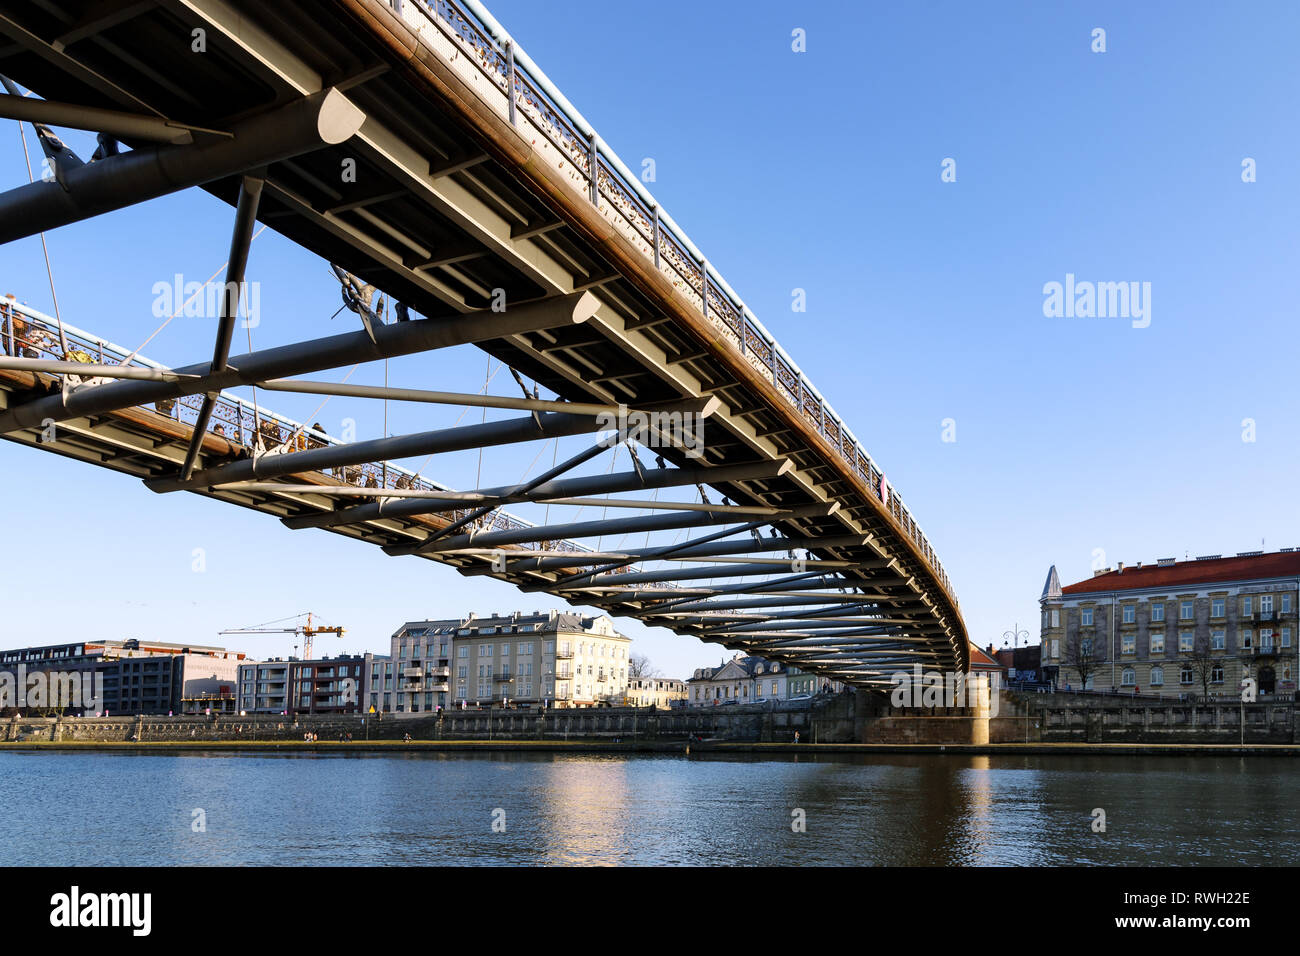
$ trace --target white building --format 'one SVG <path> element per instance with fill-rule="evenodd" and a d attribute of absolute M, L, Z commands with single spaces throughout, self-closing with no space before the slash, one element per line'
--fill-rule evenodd
<path fill-rule="evenodd" d="M 401 713 L 419 713 L 444 708 L 509 702 L 521 706 L 587 707 L 622 699 L 627 692 L 630 640 L 616 631 L 608 615 L 589 616 L 553 610 L 405 623 L 392 637 L 389 665 L 372 668 L 370 704 L 379 709 Z"/>

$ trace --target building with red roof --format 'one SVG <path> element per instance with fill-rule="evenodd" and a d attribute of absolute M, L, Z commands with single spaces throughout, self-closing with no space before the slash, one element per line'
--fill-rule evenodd
<path fill-rule="evenodd" d="M 1296 691 L 1297 602 L 1300 598 L 1300 551 L 1288 548 L 1277 552 L 1245 552 L 1230 556 L 1208 555 L 1182 560 L 1167 558 L 1152 563 L 1099 569 L 1090 578 L 1062 587 L 1054 565 L 1040 595 L 1042 660 L 1045 676 L 1062 688 L 1195 697 L 1239 697 L 1244 680 L 1253 680 L 1260 696 L 1293 696 Z"/>

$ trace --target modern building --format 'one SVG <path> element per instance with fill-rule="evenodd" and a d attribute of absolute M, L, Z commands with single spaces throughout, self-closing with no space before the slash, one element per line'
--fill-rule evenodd
<path fill-rule="evenodd" d="M 628 705 L 640 707 L 670 708 L 679 705 L 687 699 L 687 682 L 668 678 L 650 677 L 629 679 L 625 698 Z"/>
<path fill-rule="evenodd" d="M 290 658 L 246 663 L 240 666 L 238 677 L 238 710 L 247 713 L 306 714 L 362 713 L 369 696 L 369 677 L 373 670 L 374 655 L 367 653 L 363 655 L 344 655 L 308 660 Z"/>
<path fill-rule="evenodd" d="M 1061 688 L 1105 690 L 1171 696 L 1239 695 L 1243 679 L 1253 678 L 1260 696 L 1293 695 L 1296 690 L 1296 612 L 1300 583 L 1300 551 L 1287 549 L 1277 552 L 1245 552 L 1229 557 L 1209 554 L 1192 560 L 1160 559 L 1155 563 L 1102 569 L 1088 579 L 1063 587 L 1053 565 L 1039 600 L 1042 611 L 1042 660 L 1045 676 Z"/>
<path fill-rule="evenodd" d="M 200 713 L 207 709 L 232 710 L 238 668 L 245 655 L 219 647 L 158 642 L 101 639 L 64 644 L 28 647 L 0 651 L 0 670 L 15 672 L 20 665 L 26 673 L 45 672 L 88 674 L 103 683 L 99 709 L 72 708 L 83 713 L 105 713 L 112 715 Z"/>
<path fill-rule="evenodd" d="M 370 702 L 378 709 L 400 713 L 417 713 L 448 707 L 476 706 L 507 702 L 520 706 L 590 707 L 619 701 L 627 694 L 630 639 L 618 633 L 607 615 L 592 616 L 548 610 L 405 623 L 391 638 L 390 669 L 379 676 L 393 685 L 375 683 Z"/>

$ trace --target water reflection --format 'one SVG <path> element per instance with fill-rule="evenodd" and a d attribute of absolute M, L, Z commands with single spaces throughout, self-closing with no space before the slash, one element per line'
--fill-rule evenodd
<path fill-rule="evenodd" d="M 776 760 L 713 755 L 624 757 L 533 754 L 234 755 L 213 753 L 159 756 L 0 753 L 0 826 L 9 837 L 0 853 L 2 865 L 223 864 L 571 864 L 818 865 L 1293 864 L 1300 859 L 1288 836 L 1300 822 L 1292 797 L 1300 778 L 1296 763 L 1281 758 L 1211 758 L 790 755 Z M 1093 832 L 1091 810 L 1100 807 L 1107 813 L 1107 832 Z M 203 810 L 205 830 L 194 829 L 195 809 Z"/>

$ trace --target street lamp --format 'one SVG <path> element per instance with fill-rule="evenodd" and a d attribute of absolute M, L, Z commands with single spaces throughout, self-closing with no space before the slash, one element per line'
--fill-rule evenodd
<path fill-rule="evenodd" d="M 1029 634 L 1028 630 L 1020 629 L 1017 622 L 1012 629 L 1003 633 L 1004 643 L 1004 647 L 1009 640 L 1011 642 L 1013 649 L 1018 648 L 1019 639 L 1023 637 L 1028 645 Z M 1015 672 L 1015 662 L 1013 657 L 1012 665 L 1009 670 Z"/>

